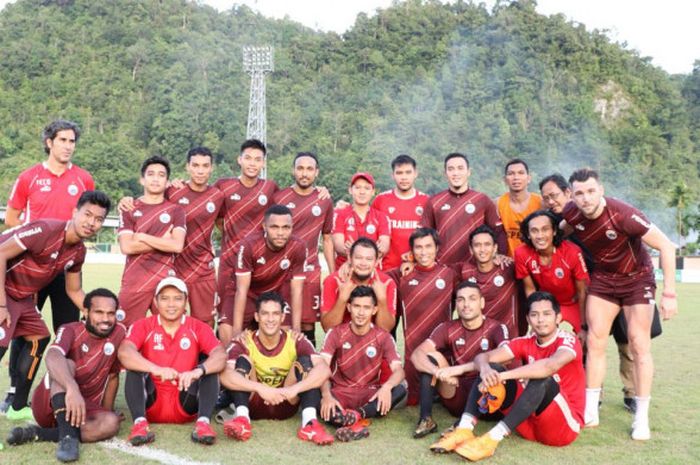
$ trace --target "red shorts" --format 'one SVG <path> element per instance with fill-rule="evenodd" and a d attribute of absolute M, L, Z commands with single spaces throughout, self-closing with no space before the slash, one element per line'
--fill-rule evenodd
<path fill-rule="evenodd" d="M 158 423 L 185 423 L 193 421 L 196 417 L 196 413 L 191 415 L 185 411 L 180 403 L 179 396 L 179 392 L 176 387 L 170 389 L 160 388 L 156 384 L 156 398 L 154 403 L 146 409 L 146 417 L 149 422 Z"/>
<path fill-rule="evenodd" d="M 51 404 L 51 398 L 48 372 L 42 380 L 42 381 L 36 388 L 33 394 L 31 404 L 32 413 L 37 424 L 43 428 L 51 428 L 56 426 L 56 422 Z M 105 408 L 95 399 L 85 398 L 86 414 L 87 419 L 93 418 L 97 413 L 104 412 L 112 412 Z"/>
<path fill-rule="evenodd" d="M 295 415 L 299 408 L 299 404 L 292 404 L 287 401 L 281 403 L 277 405 L 269 405 L 265 404 L 264 400 L 256 394 L 253 394 L 250 399 L 249 407 L 250 417 L 254 420 L 262 419 L 275 420 L 284 420 L 290 418 Z"/>
<path fill-rule="evenodd" d="M 377 392 L 380 386 L 375 386 L 348 387 L 340 386 L 333 386 L 331 389 L 331 393 L 338 401 L 344 409 L 357 409 L 368 403 L 370 398 Z"/>
<path fill-rule="evenodd" d="M 594 272 L 591 276 L 591 282 L 588 288 L 588 294 L 598 297 L 616 304 L 620 306 L 626 306 L 640 304 L 653 305 L 655 302 L 656 283 L 654 277 L 653 272 L 640 272 L 630 276 L 611 275 L 611 274 L 599 272 L 599 273 Z"/>
<path fill-rule="evenodd" d="M 459 383 L 452 398 L 446 398 L 441 395 L 441 401 L 444 407 L 448 410 L 450 414 L 456 417 L 460 417 L 464 411 L 464 408 L 476 377 L 467 377 L 463 376 L 459 378 Z"/>
<path fill-rule="evenodd" d="M 213 274 L 210 276 L 201 277 L 186 283 L 188 291 L 188 297 L 190 308 L 190 315 L 195 318 L 206 323 L 210 324 L 215 321 L 217 293 L 216 292 L 216 281 Z"/>
<path fill-rule="evenodd" d="M 121 289 L 118 296 L 120 308 L 117 311 L 117 321 L 121 322 L 127 329 L 136 320 L 146 317 L 149 310 L 153 313 L 156 311 L 155 298 L 155 287 L 145 291 L 132 291 Z"/>
<path fill-rule="evenodd" d="M 16 300 L 6 294 L 6 302 L 7 308 L 10 318 L 10 323 L 9 327 L 4 324 L 0 326 L 0 348 L 7 348 L 13 338 L 25 336 L 39 336 L 42 338 L 51 336 L 49 330 L 42 318 L 40 313 L 35 304 L 33 297 L 32 295 L 20 300 Z"/>
<path fill-rule="evenodd" d="M 321 279 L 321 272 L 320 267 L 316 266 L 313 271 L 309 271 L 305 273 L 305 278 L 302 302 L 302 323 L 313 324 L 320 320 Z"/>
<path fill-rule="evenodd" d="M 576 303 L 572 305 L 562 305 L 561 308 L 562 320 L 568 322 L 573 328 L 577 334 L 581 329 L 580 306 Z"/>

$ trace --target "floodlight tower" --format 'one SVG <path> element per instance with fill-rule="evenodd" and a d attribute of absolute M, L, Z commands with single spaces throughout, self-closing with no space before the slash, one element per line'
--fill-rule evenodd
<path fill-rule="evenodd" d="M 243 63 L 244 69 L 251 77 L 249 104 L 249 109 L 246 139 L 258 139 L 266 144 L 266 99 L 265 76 L 274 70 L 274 49 L 270 46 L 243 46 Z M 261 173 L 264 179 L 266 176 L 266 166 Z"/>

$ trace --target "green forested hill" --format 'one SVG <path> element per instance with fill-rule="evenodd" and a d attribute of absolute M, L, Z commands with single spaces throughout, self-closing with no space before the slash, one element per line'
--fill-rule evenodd
<path fill-rule="evenodd" d="M 4 201 L 17 172 L 44 157 L 38 135 L 45 122 L 60 116 L 78 121 L 84 130 L 75 159 L 94 174 L 99 186 L 115 196 L 138 191 L 137 167 L 148 154 L 164 154 L 180 166 L 189 146 L 205 143 L 217 153 L 219 175 L 233 172 L 237 147 L 245 136 L 249 81 L 241 66 L 241 46 L 248 44 L 273 44 L 277 69 L 268 79 L 268 140 L 270 148 L 270 175 L 285 185 L 292 155 L 299 150 L 317 151 L 322 160 L 322 181 L 338 196 L 344 195 L 349 173 L 358 168 L 374 170 L 383 189 L 390 185 L 388 162 L 398 153 L 407 152 L 418 159 L 422 173 L 420 187 L 432 193 L 442 188 L 441 159 L 448 151 L 465 151 L 473 161 L 473 186 L 495 196 L 503 190 L 501 175 L 503 163 L 515 155 L 530 161 L 535 181 L 555 170 L 567 175 L 573 168 L 588 165 L 601 169 L 609 192 L 645 206 L 653 218 L 672 228 L 673 211 L 666 208 L 673 188 L 685 183 L 692 202 L 699 190 L 700 72 L 673 78 L 638 55 L 610 42 L 603 34 L 566 21 L 564 17 L 537 15 L 533 1 L 501 2 L 491 11 L 470 1 L 446 5 L 429 0 L 400 2 L 372 17 L 361 14 L 346 34 L 319 33 L 291 21 L 268 19 L 243 6 L 223 12 L 185 0 L 19 0 L 0 11 L 0 200 Z"/>

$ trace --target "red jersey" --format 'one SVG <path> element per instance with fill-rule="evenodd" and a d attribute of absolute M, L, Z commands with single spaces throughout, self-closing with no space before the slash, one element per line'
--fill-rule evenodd
<path fill-rule="evenodd" d="M 415 229 L 419 227 L 425 206 L 429 199 L 428 195 L 416 190 L 414 195 L 409 198 L 399 198 L 393 189 L 377 194 L 372 203 L 372 207 L 386 214 L 390 221 L 391 227 L 391 240 L 389 252 L 383 257 L 382 268 L 386 270 L 397 268 L 402 264 L 401 256 L 409 251 L 409 238 Z"/>
<path fill-rule="evenodd" d="M 507 342 L 504 346 L 510 351 L 514 358 L 519 360 L 524 364 L 528 364 L 551 357 L 559 350 L 566 350 L 574 353 L 575 359 L 568 363 L 552 376 L 559 384 L 560 391 L 565 397 L 576 420 L 582 425 L 585 405 L 585 372 L 583 366 L 582 348 L 576 336 L 568 332 L 559 330 L 555 338 L 545 345 L 539 345 L 535 334 L 516 338 Z"/>
<path fill-rule="evenodd" d="M 357 214 L 351 205 L 343 209 L 335 210 L 333 222 L 333 234 L 344 234 L 344 242 L 350 241 L 354 242 L 360 237 L 366 237 L 377 242 L 380 236 L 391 236 L 391 227 L 388 217 L 380 211 L 372 207 L 369 208 L 364 221 Z M 347 261 L 346 257 L 339 255 L 336 258 L 336 269 L 339 269 L 341 265 Z"/>
<path fill-rule="evenodd" d="M 614 198 L 604 197 L 605 206 L 601 215 L 594 220 L 586 219 L 573 202 L 568 202 L 561 215 L 573 229 L 575 234 L 592 255 L 595 263 L 594 273 L 600 272 L 611 275 L 630 275 L 640 272 L 651 272 L 652 266 L 650 257 L 640 238 L 649 231 L 651 224 L 643 213 L 631 206 Z"/>
<path fill-rule="evenodd" d="M 58 176 L 49 170 L 46 161 L 35 165 L 21 173 L 12 188 L 8 202 L 8 206 L 20 211 L 24 211 L 24 223 L 40 219 L 56 219 L 66 221 L 70 220 L 79 198 L 85 191 L 94 190 L 95 186 L 92 176 L 85 170 L 69 162 L 66 172 Z"/>
<path fill-rule="evenodd" d="M 207 324 L 186 315 L 182 315 L 180 326 L 172 338 L 162 327 L 159 314 L 148 317 L 137 320 L 130 326 L 126 339 L 134 344 L 144 358 L 159 366 L 172 368 L 181 373 L 194 369 L 199 362 L 199 358 L 202 353 L 208 355 L 218 346 L 219 342 L 212 329 Z M 157 388 L 178 390 L 177 381 L 163 381 L 157 377 L 153 377 L 153 381 Z"/>
<path fill-rule="evenodd" d="M 463 262 L 471 258 L 471 253 L 469 245 L 469 236 L 472 231 L 483 224 L 490 226 L 498 235 L 499 250 L 505 250 L 506 243 L 502 233 L 502 224 L 497 212 L 495 204 L 483 193 L 470 189 L 463 193 L 457 194 L 448 189 L 431 197 L 425 206 L 422 222 L 422 226 L 437 229 L 441 244 L 438 254 L 438 261 L 447 265 Z"/>
<path fill-rule="evenodd" d="M 484 273 L 480 272 L 475 262 L 471 260 L 462 264 L 461 271 L 462 280 L 466 280 L 478 284 L 485 301 L 484 315 L 501 323 L 505 324 L 511 334 L 517 334 L 518 330 L 517 320 L 518 294 L 513 264 L 509 264 L 502 269 L 495 265 L 491 271 Z"/>
<path fill-rule="evenodd" d="M 492 350 L 498 347 L 508 340 L 508 330 L 504 325 L 492 319 L 484 317 L 482 325 L 475 329 L 467 329 L 459 319 L 441 323 L 430 335 L 428 339 L 432 342 L 436 349 L 447 356 L 452 366 L 465 364 L 471 361 L 480 353 Z M 474 372 L 466 376 L 476 377 L 478 373 Z"/>
<path fill-rule="evenodd" d="M 319 266 L 318 254 L 319 242 L 322 234 L 331 234 L 333 227 L 333 205 L 331 199 L 320 200 L 318 191 L 314 190 L 310 195 L 300 195 L 290 187 L 274 193 L 273 203 L 287 206 L 292 211 L 293 227 L 293 234 L 305 244 L 308 252 L 307 264 L 310 269 L 306 271 L 313 271 L 313 267 Z"/>
<path fill-rule="evenodd" d="M 49 348 L 60 351 L 66 358 L 72 360 L 75 364 L 75 380 L 83 397 L 101 406 L 110 373 L 119 374 L 120 366 L 117 356 L 117 351 L 126 334 L 126 330 L 121 323 L 117 323 L 109 336 L 102 338 L 92 334 L 85 328 L 85 323 L 81 321 L 65 324 L 58 329 L 54 342 Z"/>
<path fill-rule="evenodd" d="M 353 332 L 349 323 L 345 323 L 330 330 L 326 335 L 321 354 L 331 357 L 331 382 L 333 386 L 354 387 L 376 386 L 380 385 L 380 376 L 383 360 L 390 364 L 400 360 L 394 340 L 389 333 L 372 325 L 369 332 L 361 337 Z"/>
<path fill-rule="evenodd" d="M 185 213 L 187 234 L 182 252 L 175 257 L 175 268 L 177 275 L 187 282 L 191 282 L 200 278 L 214 275 L 214 252 L 211 237 L 214 226 L 223 202 L 223 194 L 216 188 L 209 186 L 202 192 L 193 191 L 188 185 L 179 189 L 169 187 L 166 194 L 170 202 L 180 205 Z"/>
<path fill-rule="evenodd" d="M 166 201 L 159 204 L 147 204 L 137 199 L 134 203 L 134 209 L 129 212 L 120 212 L 120 222 L 117 234 L 134 233 L 144 233 L 159 237 L 163 236 L 171 227 L 178 228 L 186 231 L 185 211 L 176 204 Z M 121 283 L 122 291 L 126 289 L 137 292 L 155 289 L 158 283 L 165 277 L 175 275 L 174 264 L 176 254 L 154 250 L 147 253 L 127 255 Z"/>
<path fill-rule="evenodd" d="M 5 231 L 0 235 L 0 243 L 13 239 L 25 251 L 8 261 L 6 265 L 5 289 L 8 295 L 18 301 L 36 293 L 50 283 L 55 277 L 64 272 L 80 272 L 85 258 L 86 249 L 82 241 L 71 245 L 65 243 L 65 239 L 68 223 L 64 221 L 47 219 L 34 221 Z"/>
<path fill-rule="evenodd" d="M 538 290 L 548 292 L 554 295 L 561 306 L 575 305 L 577 296 L 576 287 L 576 280 L 590 281 L 581 249 L 570 241 L 564 240 L 559 247 L 555 247 L 549 265 L 542 264 L 540 256 L 535 249 L 525 244 L 516 249 L 514 259 L 516 278 L 521 280 L 528 275 L 532 278 Z"/>
<path fill-rule="evenodd" d="M 338 298 L 340 281 L 339 272 L 337 271 L 328 276 L 324 281 L 321 300 L 321 314 L 327 313 L 331 310 Z M 383 283 L 387 283 L 387 306 L 390 313 L 395 316 L 396 315 L 397 287 L 395 281 L 386 274 L 376 269 L 374 276 L 365 284 L 371 286 L 374 279 L 379 279 Z M 350 322 L 350 314 L 346 311 L 343 318 L 343 322 Z"/>

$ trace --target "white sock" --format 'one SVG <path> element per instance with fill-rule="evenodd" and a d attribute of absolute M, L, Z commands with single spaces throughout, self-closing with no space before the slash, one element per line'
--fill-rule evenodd
<path fill-rule="evenodd" d="M 587 424 L 593 423 L 597 424 L 599 420 L 599 409 L 598 405 L 600 400 L 601 388 L 586 388 L 585 407 L 585 414 L 584 416 L 586 425 Z"/>
<path fill-rule="evenodd" d="M 302 420 L 301 419 L 302 427 L 307 425 L 310 421 L 317 419 L 317 413 L 315 408 L 313 407 L 308 407 L 303 409 L 301 414 Z"/>
<path fill-rule="evenodd" d="M 649 421 L 648 416 L 650 401 L 651 397 L 635 397 L 636 406 L 636 410 L 634 422 L 635 427 L 644 427 L 648 428 Z"/>
<path fill-rule="evenodd" d="M 243 406 L 237 406 L 236 409 L 236 417 L 241 416 L 246 417 L 244 418 L 250 419 L 249 414 L 249 408 L 246 406 L 241 405 Z"/>
<path fill-rule="evenodd" d="M 471 414 L 465 413 L 463 413 L 457 426 L 457 428 L 465 428 L 471 430 L 475 429 L 474 428 L 474 418 Z"/>
<path fill-rule="evenodd" d="M 16 387 L 14 386 L 10 386 L 7 391 L 7 394 L 15 394 L 16 392 Z"/>
<path fill-rule="evenodd" d="M 488 433 L 493 440 L 500 441 L 511 432 L 504 422 L 499 421 L 496 426 L 491 429 Z"/>
<path fill-rule="evenodd" d="M 201 422 L 210 423 L 210 419 L 204 416 L 202 416 L 197 419 L 197 422 Z"/>
<path fill-rule="evenodd" d="M 146 418 L 144 417 L 139 417 L 134 420 L 134 424 L 137 424 L 143 421 L 146 421 Z"/>

